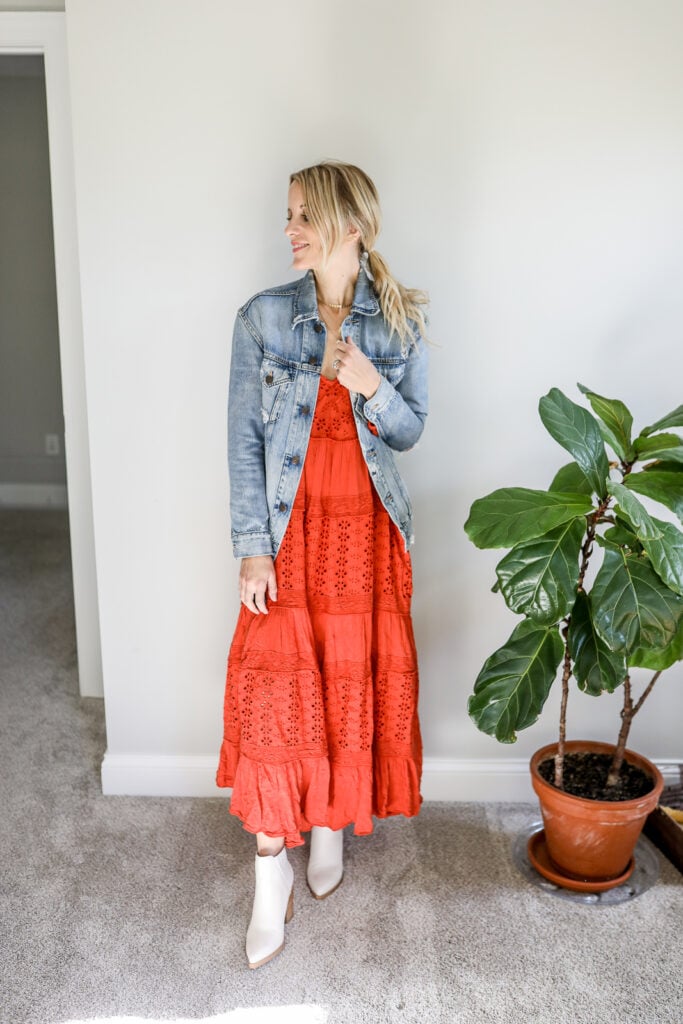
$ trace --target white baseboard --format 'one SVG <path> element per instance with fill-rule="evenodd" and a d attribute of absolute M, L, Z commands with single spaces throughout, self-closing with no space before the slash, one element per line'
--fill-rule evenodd
<path fill-rule="evenodd" d="M 217 758 L 208 756 L 174 756 L 115 754 L 107 752 L 102 763 L 102 788 L 105 795 L 167 796 L 172 797 L 212 797 L 228 795 L 230 791 L 215 786 Z M 512 758 L 495 760 L 426 758 L 423 767 L 422 792 L 425 801 L 536 802 L 531 785 L 527 759 Z M 679 783 L 678 761 L 656 761 L 667 785 Z"/>
<path fill-rule="evenodd" d="M 15 483 L 0 483 L 0 507 L 11 508 L 42 508 L 46 507 L 67 509 L 67 487 L 61 484 Z"/>
<path fill-rule="evenodd" d="M 217 787 L 215 781 L 217 757 L 201 756 L 181 756 L 112 754 L 106 751 L 101 767 L 102 789 L 105 795 L 165 796 L 188 797 L 215 797 L 231 792 Z"/>

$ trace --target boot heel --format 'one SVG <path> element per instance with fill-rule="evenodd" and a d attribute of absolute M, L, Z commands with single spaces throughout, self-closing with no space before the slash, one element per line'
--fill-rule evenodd
<path fill-rule="evenodd" d="M 285 924 L 289 923 L 293 917 L 294 913 L 294 892 L 292 888 L 289 898 L 285 916 Z"/>

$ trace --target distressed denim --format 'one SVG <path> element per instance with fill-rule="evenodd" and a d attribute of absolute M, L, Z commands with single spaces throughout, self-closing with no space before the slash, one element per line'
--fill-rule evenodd
<path fill-rule="evenodd" d="M 306 455 L 317 397 L 327 330 L 318 313 L 314 274 L 310 271 L 297 281 L 257 293 L 238 311 L 233 335 L 228 404 L 228 441 L 232 542 L 235 557 L 277 554 L 288 523 Z M 421 436 L 427 412 L 427 348 L 414 327 L 415 344 L 402 346 L 396 335 L 390 336 L 366 267 L 361 263 L 351 310 L 342 324 L 342 337 L 350 336 L 373 363 L 383 378 L 377 391 L 369 400 L 351 391 L 352 407 L 361 449 L 377 493 L 408 547 L 413 541 L 413 516 L 409 496 L 396 466 L 394 453 L 412 448 Z"/>

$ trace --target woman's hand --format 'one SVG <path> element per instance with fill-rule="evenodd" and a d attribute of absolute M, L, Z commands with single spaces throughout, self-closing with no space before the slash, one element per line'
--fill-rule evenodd
<path fill-rule="evenodd" d="M 367 399 L 371 398 L 377 390 L 381 382 L 381 376 L 370 360 L 355 344 L 349 335 L 345 341 L 341 339 L 337 342 L 334 353 L 333 368 L 337 370 L 337 378 L 342 385 L 348 389 L 363 395 Z"/>
<path fill-rule="evenodd" d="M 272 556 L 254 556 L 242 558 L 239 582 L 241 603 L 253 614 L 267 614 L 266 592 L 270 601 L 277 601 L 277 590 L 276 575 Z"/>

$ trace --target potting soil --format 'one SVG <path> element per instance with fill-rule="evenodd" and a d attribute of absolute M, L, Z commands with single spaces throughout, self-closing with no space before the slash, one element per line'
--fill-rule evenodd
<path fill-rule="evenodd" d="M 564 791 L 573 795 L 587 799 L 609 801 L 621 801 L 639 798 L 652 790 L 654 786 L 653 779 L 639 768 L 624 761 L 621 768 L 619 780 L 615 786 L 607 788 L 606 783 L 613 756 L 606 754 L 573 752 L 565 754 L 564 763 Z M 545 759 L 537 769 L 545 781 L 554 786 L 555 763 L 553 758 Z"/>

